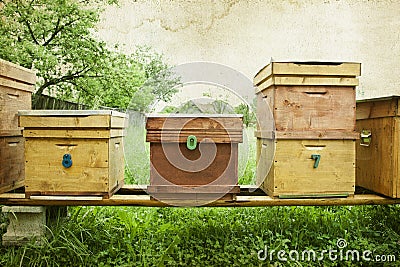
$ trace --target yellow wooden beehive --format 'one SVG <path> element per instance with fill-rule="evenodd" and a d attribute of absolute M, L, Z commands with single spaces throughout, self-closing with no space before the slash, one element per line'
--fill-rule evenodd
<path fill-rule="evenodd" d="M 9 62 L 0 59 L 0 193 L 5 192 L 23 186 L 24 180 L 24 154 L 23 149 L 24 145 L 24 141 L 21 130 L 18 126 L 18 118 L 17 113 L 19 109 L 31 109 L 31 97 L 36 79 L 35 73 L 30 70 Z"/>
<path fill-rule="evenodd" d="M 283 197 L 296 197 L 338 195 L 348 196 L 355 193 L 355 141 L 358 136 L 355 130 L 355 89 L 357 85 L 361 67 L 359 63 L 305 62 L 272 62 L 258 72 L 254 79 L 256 89 L 258 110 L 271 110 L 272 116 L 268 114 L 259 114 L 261 118 L 274 119 L 274 131 L 263 129 L 259 126 L 256 132 L 257 142 L 257 181 L 268 195 Z M 268 104 L 269 109 L 261 108 Z"/>
<path fill-rule="evenodd" d="M 25 190 L 27 197 L 34 195 L 97 195 L 109 197 L 123 185 L 124 171 L 123 134 L 127 121 L 126 114 L 113 111 L 70 111 L 37 110 L 33 111 L 20 111 L 19 124 L 24 127 L 23 134 L 25 141 Z"/>
<path fill-rule="evenodd" d="M 357 103 L 357 120 L 356 127 L 362 136 L 357 142 L 357 159 L 356 182 L 357 185 L 387 196 L 395 198 L 400 198 L 400 96 L 393 96 L 380 98 L 364 100 Z"/>

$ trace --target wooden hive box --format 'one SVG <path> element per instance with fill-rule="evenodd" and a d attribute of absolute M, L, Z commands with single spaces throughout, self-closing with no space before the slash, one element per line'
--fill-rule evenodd
<path fill-rule="evenodd" d="M 257 138 L 257 183 L 261 184 L 261 188 L 270 196 L 283 198 L 335 196 L 346 196 L 354 194 L 355 186 L 355 144 L 354 135 L 350 135 L 347 139 L 336 140 L 324 139 L 279 139 Z"/>
<path fill-rule="evenodd" d="M 150 161 L 151 161 L 149 194 L 159 200 L 170 199 L 206 199 L 226 197 L 230 198 L 241 191 L 238 185 L 238 143 L 242 142 L 242 134 L 243 124 L 241 115 L 189 115 L 176 114 L 172 115 L 148 115 L 146 125 L 147 132 L 146 141 L 150 143 Z"/>
<path fill-rule="evenodd" d="M 320 139 L 275 139 L 259 138 L 257 141 L 258 148 L 257 161 L 257 182 L 261 184 L 261 188 L 270 196 L 283 198 L 304 197 L 347 196 L 354 194 L 355 186 L 355 143 L 354 134 L 345 139 L 338 140 Z"/>
<path fill-rule="evenodd" d="M 20 111 L 19 124 L 24 127 L 23 134 L 25 141 L 25 188 L 26 196 L 37 195 L 97 195 L 109 197 L 123 185 L 124 172 L 123 133 L 127 123 L 126 114 L 113 111 L 91 111 L 87 110 L 77 111 L 43 110 L 35 110 L 33 111 Z"/>
<path fill-rule="evenodd" d="M 0 59 L 0 132 L 0 136 L 16 136 L 21 135 L 21 128 L 18 127 L 18 115 L 17 117 L 18 110 L 26 110 L 31 109 L 31 96 L 34 89 L 34 85 L 36 81 L 36 77 L 34 72 L 30 70 L 9 62 Z"/>
<path fill-rule="evenodd" d="M 276 131 L 286 131 L 295 136 L 300 135 L 305 131 L 313 132 L 315 139 L 325 135 L 330 132 L 336 134 L 340 131 L 347 132 L 355 130 L 355 88 L 358 84 L 358 80 L 356 77 L 360 75 L 361 64 L 357 63 L 304 62 L 272 62 L 257 73 L 254 79 L 254 84 L 256 85 L 257 105 L 264 105 L 266 101 L 271 109 L 275 122 Z"/>
<path fill-rule="evenodd" d="M 357 159 L 356 182 L 357 185 L 384 195 L 395 198 L 400 198 L 400 107 L 400 96 L 387 97 L 357 101 L 357 121 L 356 125 L 357 129 L 361 134 L 361 138 L 357 142 L 356 149 Z"/>
<path fill-rule="evenodd" d="M 0 136 L 0 194 L 23 186 L 24 184 L 24 138 L 21 136 Z"/>
<path fill-rule="evenodd" d="M 0 59 L 0 193 L 2 193 L 15 189 L 24 185 L 24 141 L 21 130 L 18 126 L 18 118 L 17 114 L 19 109 L 31 109 L 31 95 L 34 90 L 34 86 L 36 79 L 35 73 L 30 70 L 9 62 Z"/>

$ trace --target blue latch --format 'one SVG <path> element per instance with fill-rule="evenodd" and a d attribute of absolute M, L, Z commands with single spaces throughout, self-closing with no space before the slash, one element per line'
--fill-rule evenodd
<path fill-rule="evenodd" d="M 64 154 L 63 156 L 62 165 L 66 168 L 70 168 L 72 165 L 72 159 L 70 154 Z"/>

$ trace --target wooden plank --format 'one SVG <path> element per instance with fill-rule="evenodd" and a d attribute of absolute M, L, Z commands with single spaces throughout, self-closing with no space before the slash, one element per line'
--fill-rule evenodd
<path fill-rule="evenodd" d="M 53 166 L 63 172 L 68 172 L 74 169 L 73 167 L 84 167 L 105 168 L 109 167 L 109 156 L 108 151 L 109 139 L 84 139 L 44 138 L 26 138 L 25 145 L 25 154 L 26 168 L 38 166 Z M 62 165 L 63 154 L 70 154 L 73 161 L 73 166 L 69 169 L 65 169 Z"/>
<path fill-rule="evenodd" d="M 108 179 L 108 168 L 91 167 L 91 168 L 77 166 L 67 172 L 63 171 L 59 166 L 50 166 L 40 165 L 38 166 L 27 166 L 26 170 L 25 185 L 25 190 L 26 194 L 49 194 L 62 195 L 66 194 L 71 195 L 84 195 L 88 193 L 101 194 L 105 194 L 109 192 Z"/>
<path fill-rule="evenodd" d="M 203 142 L 206 143 L 242 143 L 243 141 L 243 136 L 242 134 L 232 135 L 212 135 L 208 134 L 200 135 L 195 135 L 199 144 Z M 151 134 L 147 134 L 146 137 L 146 142 L 153 142 L 158 143 L 173 142 L 186 143 L 187 139 L 190 134 L 183 133 L 178 136 L 176 135 L 171 135 Z"/>
<path fill-rule="evenodd" d="M 116 117 L 127 118 L 128 116 L 127 114 L 120 112 L 112 110 L 20 110 L 18 114 L 21 116 L 33 116 L 48 117 L 46 116 L 52 117 L 56 116 L 57 117 L 77 117 L 98 116 L 103 116 L 101 115 L 107 116 L 105 115 Z"/>
<path fill-rule="evenodd" d="M 264 92 L 268 95 L 273 95 L 272 101 L 271 96 L 267 98 L 270 101 L 273 112 L 276 131 L 337 131 L 341 130 L 353 132 L 355 128 L 356 107 L 355 98 L 355 92 L 354 88 L 350 87 L 322 86 L 276 86 Z M 274 93 L 269 92 L 274 90 Z"/>
<path fill-rule="evenodd" d="M 29 69 L 25 68 L 13 63 L 0 59 L 0 76 L 8 77 L 9 78 L 23 82 L 27 84 L 35 84 L 36 80 L 36 77 L 35 72 Z"/>
<path fill-rule="evenodd" d="M 32 93 L 35 89 L 34 85 L 27 84 L 23 83 L 10 79 L 6 77 L 0 76 L 0 89 L 1 87 L 5 88 L 16 89 L 23 91 L 26 91 Z"/>
<path fill-rule="evenodd" d="M 24 179 L 24 141 L 23 137 L 0 137 L 0 193 L 1 193 L 20 187 L 21 183 Z"/>
<path fill-rule="evenodd" d="M 273 75 L 300 75 L 323 76 L 340 76 L 355 77 L 361 75 L 361 63 L 345 63 L 323 62 L 272 62 L 265 67 L 260 70 L 256 75 L 254 79 L 254 84 L 257 85 L 261 83 L 265 79 Z"/>
<path fill-rule="evenodd" d="M 164 193 L 175 194 L 212 194 L 214 195 L 219 194 L 236 193 L 240 193 L 240 187 L 237 185 L 214 185 L 194 186 L 190 186 L 192 187 L 186 186 L 164 185 L 159 186 L 155 185 L 153 186 L 148 186 L 147 191 L 150 194 L 160 194 Z"/>
<path fill-rule="evenodd" d="M 23 179 L 17 181 L 13 181 L 12 183 L 5 184 L 1 184 L 0 187 L 0 194 L 6 192 L 8 192 L 21 187 L 24 186 L 24 178 L 21 178 Z"/>
<path fill-rule="evenodd" d="M 394 132 L 393 155 L 393 159 L 394 163 L 393 165 L 394 171 L 393 175 L 394 183 L 394 189 L 396 198 L 400 198 L 400 118 L 396 117 L 394 120 L 395 127 L 394 128 Z"/>
<path fill-rule="evenodd" d="M 161 129 L 166 130 L 188 130 L 209 129 L 210 131 L 223 129 L 227 130 L 231 130 L 235 129 L 239 130 L 243 128 L 242 115 L 226 116 L 227 114 L 223 114 L 224 116 L 220 116 L 208 115 L 212 117 L 202 115 L 202 116 L 193 115 L 189 116 L 169 116 L 147 115 L 146 120 L 146 130 L 157 130 Z"/>
<path fill-rule="evenodd" d="M 17 114 L 19 109 L 27 109 L 31 108 L 31 92 L 23 91 L 17 89 L 0 86 L 0 131 L 4 132 L 22 130 L 18 126 L 18 118 Z"/>
<path fill-rule="evenodd" d="M 110 115 L 99 115 L 77 116 L 73 117 L 61 116 L 39 116 L 23 115 L 19 111 L 19 126 L 27 128 L 122 128 L 126 127 L 126 119 L 122 117 L 110 117 Z"/>
<path fill-rule="evenodd" d="M 28 138 L 85 138 L 106 139 L 114 137 L 119 137 L 124 136 L 124 131 L 121 129 L 98 129 L 100 128 L 80 130 L 76 129 L 60 129 L 44 128 L 46 129 L 41 128 L 35 129 L 37 128 L 28 128 L 23 131 L 24 137 Z"/>
<path fill-rule="evenodd" d="M 200 134 L 206 135 L 204 134 L 215 135 L 238 135 L 243 133 L 243 131 L 240 127 L 239 129 L 229 129 L 231 130 L 223 129 L 183 129 L 179 130 L 175 129 L 152 129 L 146 130 L 147 134 L 160 134 L 168 136 L 172 136 L 174 135 L 176 136 L 182 133 L 193 135 Z"/>
<path fill-rule="evenodd" d="M 360 137 L 359 133 L 355 132 L 343 131 L 274 131 L 276 132 L 268 131 L 261 131 L 257 130 L 253 133 L 255 133 L 255 137 L 259 138 L 278 139 L 333 139 L 331 140 L 338 139 L 345 139 L 352 140 L 359 139 Z"/>
<path fill-rule="evenodd" d="M 355 142 L 351 140 L 319 140 L 280 140 L 276 141 L 275 152 L 272 169 L 269 173 L 264 172 L 260 174 L 259 179 L 265 177 L 264 189 L 270 196 L 289 195 L 328 194 L 354 193 L 355 185 Z M 264 157 L 269 154 L 266 150 L 262 155 L 258 164 L 269 164 L 271 158 Z M 317 168 L 313 167 L 315 161 L 311 157 L 312 154 L 320 154 L 321 160 Z M 272 147 L 267 142 L 266 145 Z M 258 165 L 258 171 L 261 170 Z"/>
<path fill-rule="evenodd" d="M 400 204 L 400 199 L 394 199 L 371 194 L 364 195 L 355 195 L 354 197 L 342 198 L 329 198 L 307 199 L 282 199 L 272 198 L 268 196 L 237 196 L 235 200 L 218 200 L 204 205 L 204 207 L 246 207 L 269 206 L 327 206 L 382 205 L 387 205 Z M 168 204 L 150 199 L 149 195 L 115 195 L 108 199 L 103 199 L 97 198 L 93 200 L 81 200 L 82 196 L 74 197 L 69 197 L 66 199 L 60 197 L 59 199 L 50 196 L 46 198 L 37 196 L 33 197 L 35 199 L 26 199 L 24 194 L 12 193 L 0 195 L 0 204 L 14 206 L 14 205 L 33 206 L 121 206 L 137 206 L 160 207 L 168 206 Z M 185 205 L 185 204 L 193 206 L 193 201 L 187 202 L 183 201 L 177 204 Z"/>
<path fill-rule="evenodd" d="M 258 85 L 270 76 L 272 75 L 272 63 L 269 64 L 261 69 L 256 75 L 253 80 L 253 84 L 256 85 Z"/>
<path fill-rule="evenodd" d="M 19 115 L 19 126 L 27 128 L 111 128 L 110 119 L 108 115 L 91 116 L 83 117 L 52 117 L 48 116 L 44 117 Z"/>
<path fill-rule="evenodd" d="M 215 158 L 210 158 L 204 159 L 200 162 L 195 161 L 202 157 L 198 148 L 192 151 L 186 148 L 186 144 L 179 144 L 180 156 L 175 144 L 169 143 L 164 144 L 156 143 L 150 143 L 150 185 L 154 186 L 167 185 L 195 186 L 208 185 L 237 185 L 238 177 L 237 163 L 238 159 L 238 144 L 216 144 L 216 151 Z M 204 144 L 203 151 L 213 151 L 213 144 Z M 179 156 L 187 160 L 184 165 L 178 166 L 183 160 Z M 168 153 L 168 159 L 166 155 Z"/>
<path fill-rule="evenodd" d="M 101 201 L 102 199 L 102 197 L 96 196 L 53 196 L 46 195 L 42 196 L 30 196 L 30 199 L 34 200 L 53 201 Z"/>
<path fill-rule="evenodd" d="M 363 119 L 380 118 L 387 117 L 398 116 L 399 108 L 398 103 L 398 99 L 394 98 L 390 98 L 388 99 L 386 98 L 381 100 L 380 99 L 367 101 L 360 101 L 362 102 L 357 101 L 357 106 L 356 119 L 359 120 Z"/>
<path fill-rule="evenodd" d="M 22 130 L 0 130 L 0 137 L 5 137 L 18 136 L 22 136 Z"/>
<path fill-rule="evenodd" d="M 109 149 L 108 154 L 109 152 L 109 186 L 110 190 L 114 188 L 120 188 L 124 183 L 124 172 L 125 168 L 124 153 L 124 146 L 122 137 L 118 137 L 116 138 L 112 138 L 109 143 Z"/>
<path fill-rule="evenodd" d="M 395 167 L 397 163 L 395 163 L 396 158 L 394 148 L 399 145 L 395 143 L 396 136 L 399 133 L 395 133 L 395 122 L 393 117 L 387 117 L 385 118 L 377 118 L 373 119 L 357 120 L 357 131 L 370 130 L 372 134 L 371 138 L 371 142 L 369 146 L 361 146 L 359 141 L 357 141 L 356 150 L 357 148 L 357 177 L 356 181 L 357 185 L 382 194 L 392 197 L 398 197 L 396 193 L 396 184 Z"/>
<path fill-rule="evenodd" d="M 26 186 L 26 193 L 33 193 L 39 192 L 44 193 L 70 193 L 89 192 L 108 193 L 110 189 L 109 186 L 109 139 L 76 139 L 54 138 L 26 138 L 25 152 Z M 69 169 L 62 166 L 63 154 L 70 154 L 72 159 L 72 165 Z"/>
<path fill-rule="evenodd" d="M 265 90 L 270 87 L 274 85 L 295 86 L 339 86 L 354 87 L 359 85 L 358 79 L 349 77 L 341 77 L 319 76 L 277 76 L 275 75 L 270 77 L 256 87 L 256 93 Z"/>

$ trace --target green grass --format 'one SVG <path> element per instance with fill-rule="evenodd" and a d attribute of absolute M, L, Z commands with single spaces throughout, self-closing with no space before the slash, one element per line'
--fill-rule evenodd
<path fill-rule="evenodd" d="M 273 249 L 289 251 L 295 249 L 299 250 L 312 249 L 319 251 L 330 248 L 335 249 L 337 239 L 344 238 L 348 243 L 348 249 L 370 250 L 383 255 L 391 254 L 399 256 L 400 227 L 399 210 L 397 206 L 366 206 L 362 207 L 285 207 L 253 208 L 155 208 L 133 207 L 78 207 L 70 208 L 70 217 L 66 220 L 60 220 L 51 229 L 51 235 L 43 246 L 30 244 L 20 248 L 0 248 L 0 266 L 82 266 L 251 266 L 268 265 L 269 261 L 258 261 L 257 252 L 267 246 L 269 251 Z M 279 262 L 275 255 L 276 265 L 282 264 L 286 266 L 336 266 L 353 265 L 358 262 L 332 262 L 328 258 L 322 262 Z M 376 266 L 376 263 L 362 262 L 367 266 Z"/>
<path fill-rule="evenodd" d="M 66 219 L 59 218 L 49 228 L 50 235 L 42 245 L 29 244 L 22 247 L 0 247 L 0 266 L 203 266 L 370 266 L 382 266 L 373 262 L 332 261 L 326 256 L 323 261 L 290 261 L 286 262 L 280 261 L 275 253 L 272 261 L 260 261 L 256 253 L 267 246 L 268 250 L 302 251 L 312 249 L 318 252 L 331 249 L 337 249 L 336 243 L 341 237 L 349 243 L 346 249 L 363 251 L 370 250 L 376 255 L 395 255 L 400 262 L 400 206 L 359 206 L 357 207 L 269 207 L 247 208 L 156 208 L 134 207 L 69 207 L 69 215 Z M 135 145 L 132 141 L 126 146 L 130 149 L 126 155 L 134 160 L 129 169 L 134 172 L 128 178 L 130 183 L 146 184 L 148 177 L 148 147 Z M 245 168 L 239 182 L 243 184 L 254 183 L 255 163 L 255 146 L 253 141 L 248 144 L 250 157 L 247 163 L 242 158 L 240 168 Z M 0 215 L 0 234 L 5 232 L 6 219 L 4 215 Z M 143 137 L 143 132 L 138 131 L 136 138 Z M 384 266 L 399 266 L 392 262 Z M 249 134 L 252 138 L 251 129 Z"/>

